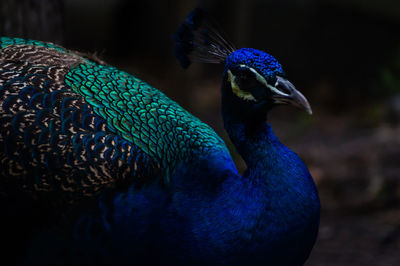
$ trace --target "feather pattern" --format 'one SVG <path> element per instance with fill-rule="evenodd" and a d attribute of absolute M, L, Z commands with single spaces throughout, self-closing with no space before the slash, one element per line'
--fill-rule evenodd
<path fill-rule="evenodd" d="M 93 115 L 92 107 L 83 100 L 82 96 L 71 90 L 64 84 L 64 78 L 72 66 L 84 62 L 82 58 L 53 50 L 44 47 L 27 45 L 10 46 L 2 50 L 0 61 L 0 99 L 1 129 L 0 142 L 4 152 L 0 153 L 1 163 L 1 175 L 5 178 L 14 178 L 24 185 L 24 189 L 36 191 L 60 191 L 76 195 L 92 195 L 121 179 L 131 178 L 136 173 L 148 174 L 140 168 L 143 164 L 135 160 L 142 151 L 133 146 L 114 132 L 110 131 L 105 120 L 98 116 Z M 133 159 L 134 163 L 128 163 Z"/>
<path fill-rule="evenodd" d="M 94 195 L 121 180 L 135 180 L 148 184 L 160 176 L 165 176 L 163 182 L 168 183 L 170 175 L 178 163 L 193 158 L 189 153 L 220 149 L 227 152 L 226 148 L 221 139 L 207 126 L 186 112 L 182 112 L 180 106 L 152 87 L 127 73 L 118 70 L 112 67 L 98 64 L 55 45 L 30 40 L 1 38 L 0 71 L 0 118 L 1 122 L 0 143 L 2 150 L 0 154 L 2 180 L 13 178 L 18 181 L 23 189 L 35 191 L 59 191 L 75 195 Z"/>
<path fill-rule="evenodd" d="M 169 177 L 179 163 L 187 163 L 194 158 L 193 153 L 205 154 L 218 150 L 228 153 L 224 143 L 211 128 L 186 111 L 160 91 L 154 89 L 146 83 L 112 67 L 88 63 L 80 65 L 69 72 L 66 76 L 66 84 L 79 94 L 84 96 L 85 101 L 92 105 L 94 113 L 107 121 L 107 125 L 124 139 L 136 145 L 158 163 L 163 171 L 165 178 L 164 182 L 169 184 Z"/>

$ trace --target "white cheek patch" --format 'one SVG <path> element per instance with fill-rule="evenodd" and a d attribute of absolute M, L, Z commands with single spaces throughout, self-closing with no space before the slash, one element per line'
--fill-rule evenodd
<path fill-rule="evenodd" d="M 228 75 L 228 80 L 231 84 L 231 87 L 234 94 L 238 97 L 244 100 L 249 101 L 256 101 L 256 100 L 253 95 L 249 92 L 248 92 L 241 90 L 236 82 L 236 78 L 232 73 L 230 70 L 227 71 Z"/>

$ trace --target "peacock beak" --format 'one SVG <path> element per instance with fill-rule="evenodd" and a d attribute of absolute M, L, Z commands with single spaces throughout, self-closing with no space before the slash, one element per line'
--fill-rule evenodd
<path fill-rule="evenodd" d="M 312 110 L 308 101 L 302 93 L 298 91 L 292 83 L 286 79 L 279 76 L 277 76 L 277 80 L 274 87 L 271 86 L 270 88 L 273 93 L 272 97 L 276 104 L 286 104 L 294 106 L 305 110 L 308 114 L 312 115 Z"/>

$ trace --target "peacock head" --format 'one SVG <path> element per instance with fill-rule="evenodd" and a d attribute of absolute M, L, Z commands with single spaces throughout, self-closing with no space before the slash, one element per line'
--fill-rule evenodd
<path fill-rule="evenodd" d="M 202 8 L 198 8 L 189 13 L 186 19 L 179 28 L 175 36 L 175 55 L 181 64 L 183 68 L 186 68 L 194 61 L 209 63 L 221 63 L 225 65 L 222 90 L 223 98 L 223 105 L 227 108 L 231 114 L 235 113 L 241 116 L 244 114 L 247 118 L 254 115 L 261 117 L 273 107 L 279 105 L 289 104 L 303 109 L 310 114 L 312 113 L 310 105 L 304 96 L 296 89 L 292 83 L 287 80 L 280 64 L 274 57 L 262 51 L 248 48 L 235 49 L 232 43 L 227 40 L 222 32 L 216 24 Z"/>
<path fill-rule="evenodd" d="M 307 100 L 295 87 L 291 82 L 287 80 L 281 66 L 277 60 L 269 54 L 259 50 L 248 48 L 243 48 L 234 51 L 227 56 L 225 63 L 225 69 L 224 76 L 226 93 L 231 93 L 233 97 L 237 98 L 238 105 L 242 103 L 244 108 L 262 108 L 268 110 L 277 105 L 292 105 L 304 109 L 307 113 L 312 114 L 311 108 Z"/>

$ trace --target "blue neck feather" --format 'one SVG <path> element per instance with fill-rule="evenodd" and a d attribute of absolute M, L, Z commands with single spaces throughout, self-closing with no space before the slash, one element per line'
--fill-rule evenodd
<path fill-rule="evenodd" d="M 239 180 L 235 182 L 238 186 L 238 190 L 233 193 L 232 198 L 237 198 L 247 194 L 246 205 L 242 208 L 251 208 L 268 210 L 256 218 L 261 221 L 262 226 L 257 229 L 255 235 L 268 240 L 263 248 L 266 250 L 270 249 L 271 253 L 267 256 L 270 260 L 271 265 L 296 265 L 305 261 L 315 241 L 318 231 L 320 206 L 318 193 L 312 178 L 306 166 L 296 154 L 280 142 L 273 132 L 272 128 L 266 121 L 267 114 L 271 106 L 259 106 L 257 110 L 245 107 L 237 108 L 234 97 L 231 92 L 224 73 L 224 79 L 222 90 L 222 110 L 224 125 L 233 143 L 247 165 L 247 169 Z M 254 216 L 243 217 L 243 224 L 251 224 Z M 293 254 L 288 258 L 287 254 Z"/>

